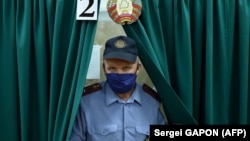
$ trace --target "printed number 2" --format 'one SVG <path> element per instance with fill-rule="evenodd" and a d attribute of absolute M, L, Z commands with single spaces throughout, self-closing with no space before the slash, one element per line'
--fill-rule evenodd
<path fill-rule="evenodd" d="M 95 12 L 94 10 L 92 13 L 87 13 L 86 11 L 90 9 L 94 2 L 94 0 L 89 0 L 89 3 L 87 7 L 79 16 L 82 17 L 93 17 Z"/>
<path fill-rule="evenodd" d="M 78 0 L 77 3 L 77 20 L 96 20 L 97 18 L 97 6 L 98 0 Z"/>

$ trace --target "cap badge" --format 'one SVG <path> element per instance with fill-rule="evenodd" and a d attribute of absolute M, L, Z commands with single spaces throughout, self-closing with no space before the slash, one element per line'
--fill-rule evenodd
<path fill-rule="evenodd" d="M 107 12 L 108 12 L 111 19 L 115 22 L 122 25 L 126 24 L 130 24 L 136 21 L 141 14 L 142 4 L 141 0 L 108 0 L 107 5 Z"/>
<path fill-rule="evenodd" d="M 126 45 L 125 41 L 120 39 L 116 41 L 114 45 L 115 45 L 116 48 L 124 48 Z"/>

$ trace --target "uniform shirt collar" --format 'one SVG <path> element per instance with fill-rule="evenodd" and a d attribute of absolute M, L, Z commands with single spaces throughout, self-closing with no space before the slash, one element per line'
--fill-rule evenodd
<path fill-rule="evenodd" d="M 141 105 L 141 102 L 142 104 L 140 93 L 139 86 L 140 85 L 136 84 L 137 85 L 135 89 L 130 98 L 126 101 L 124 101 L 117 96 L 112 90 L 109 86 L 108 83 L 104 83 L 104 84 L 105 100 L 107 105 L 109 105 L 115 102 L 124 103 L 133 103 L 135 102 Z"/>

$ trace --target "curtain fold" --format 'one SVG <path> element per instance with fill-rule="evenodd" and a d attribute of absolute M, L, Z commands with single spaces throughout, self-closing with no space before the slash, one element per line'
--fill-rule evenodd
<path fill-rule="evenodd" d="M 143 3 L 142 13 L 137 22 L 123 27 L 127 35 L 132 37 L 138 42 L 139 54 L 142 61 L 150 77 L 163 101 L 164 107 L 170 122 L 177 122 L 185 124 L 192 124 L 196 121 L 200 124 L 250 124 L 249 117 L 250 113 L 249 104 L 250 99 L 249 96 L 249 72 L 250 22 L 250 0 L 225 0 L 215 1 L 193 0 L 158 0 L 154 1 L 144 0 Z M 179 112 L 187 112 L 181 118 Z M 178 104 L 173 102 L 173 99 L 178 102 Z M 155 65 L 149 64 L 154 63 Z"/>
<path fill-rule="evenodd" d="M 0 76 L 0 133 L 0 140 L 17 141 L 57 141 L 66 140 L 70 133 L 83 90 L 95 36 L 97 21 L 76 21 L 76 5 L 77 1 L 63 0 L 52 1 L 52 0 L 43 1 L 37 0 L 3 0 L 0 4 L 1 9 L 0 12 Z"/>

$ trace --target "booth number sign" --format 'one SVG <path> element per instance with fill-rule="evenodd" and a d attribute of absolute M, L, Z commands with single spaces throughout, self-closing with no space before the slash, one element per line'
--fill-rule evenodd
<path fill-rule="evenodd" d="M 97 10 L 98 6 L 98 0 L 77 0 L 77 10 L 76 14 L 77 12 L 76 19 L 79 20 L 97 20 L 98 8 Z"/>

